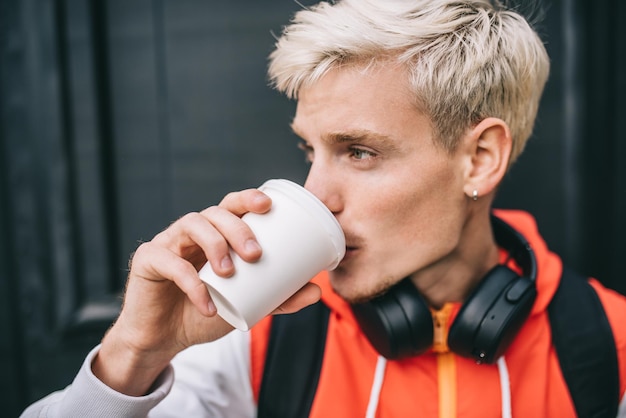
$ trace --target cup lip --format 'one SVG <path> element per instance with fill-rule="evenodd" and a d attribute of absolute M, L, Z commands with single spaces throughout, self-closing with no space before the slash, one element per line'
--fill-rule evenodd
<path fill-rule="evenodd" d="M 251 328 L 244 314 L 231 303 L 228 299 L 223 296 L 221 292 L 208 281 L 204 281 L 212 299 L 217 308 L 217 312 L 219 316 L 235 328 L 243 331 L 247 331 Z"/>
<path fill-rule="evenodd" d="M 322 215 L 329 220 L 331 224 L 327 222 L 320 222 L 330 237 L 332 242 L 335 247 L 337 254 L 337 258 L 328 269 L 331 270 L 337 266 L 345 254 L 345 236 L 339 222 L 329 209 L 312 193 L 299 184 L 287 179 L 270 179 L 263 183 L 258 189 L 262 191 L 268 189 L 274 189 L 280 192 L 284 192 L 288 189 L 293 192 L 297 192 L 299 196 L 309 201 L 316 209 L 316 216 Z"/>

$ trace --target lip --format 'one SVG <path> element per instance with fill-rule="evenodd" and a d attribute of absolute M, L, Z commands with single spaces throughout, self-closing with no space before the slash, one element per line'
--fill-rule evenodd
<path fill-rule="evenodd" d="M 342 263 L 351 259 L 354 258 L 359 249 L 358 247 L 346 246 L 345 254 L 342 260 Z"/>
<path fill-rule="evenodd" d="M 345 249 L 345 254 L 342 260 L 342 263 L 352 259 L 357 255 L 357 253 L 361 251 L 364 245 L 364 242 L 362 238 L 354 233 L 345 229 L 344 228 L 345 240 L 346 244 Z"/>

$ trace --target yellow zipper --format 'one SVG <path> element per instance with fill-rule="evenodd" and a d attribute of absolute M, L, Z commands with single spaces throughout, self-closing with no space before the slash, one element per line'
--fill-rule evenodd
<path fill-rule="evenodd" d="M 457 416 L 456 409 L 457 404 L 456 369 L 456 365 L 454 355 L 449 349 L 447 344 L 448 328 L 448 321 L 452 308 L 452 304 L 446 304 L 439 310 L 432 312 L 433 316 L 434 332 L 433 350 L 437 355 L 438 384 L 439 394 L 439 418 L 453 418 Z"/>

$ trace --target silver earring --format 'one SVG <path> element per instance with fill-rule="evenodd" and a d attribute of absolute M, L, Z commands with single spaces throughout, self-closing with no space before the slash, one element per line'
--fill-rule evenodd
<path fill-rule="evenodd" d="M 477 201 L 478 199 L 478 192 L 475 188 L 472 193 L 472 197 L 473 201 Z"/>

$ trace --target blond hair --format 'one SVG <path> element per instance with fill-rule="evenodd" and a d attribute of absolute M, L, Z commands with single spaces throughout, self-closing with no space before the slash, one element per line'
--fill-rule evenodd
<path fill-rule="evenodd" d="M 269 75 L 272 86 L 296 100 L 300 89 L 315 82 L 332 68 L 359 63 L 369 65 L 395 60 L 406 66 L 416 106 L 430 117 L 437 140 L 446 150 L 453 151 L 466 130 L 486 117 L 499 117 L 508 124 L 513 140 L 511 162 L 520 154 L 532 132 L 540 99 L 549 71 L 549 59 L 540 37 L 522 15 L 495 2 L 484 0 L 341 0 L 334 3 L 324 2 L 296 13 L 277 41 L 275 50 L 270 54 Z"/>

